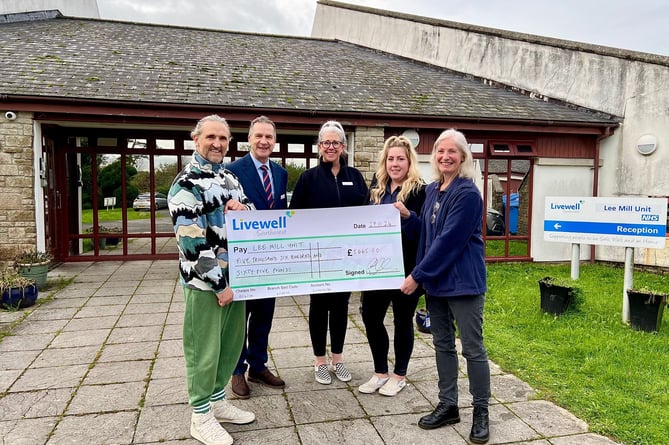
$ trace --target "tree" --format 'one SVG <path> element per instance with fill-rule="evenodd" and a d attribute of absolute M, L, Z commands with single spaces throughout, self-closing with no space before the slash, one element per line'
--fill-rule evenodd
<path fill-rule="evenodd" d="M 121 157 L 99 170 L 98 175 L 98 206 L 101 207 L 104 203 L 104 197 L 110 197 L 115 196 L 117 199 L 117 203 L 121 203 L 122 193 Z M 131 179 L 137 174 L 137 170 L 134 166 L 126 165 L 126 184 L 130 183 Z M 132 189 L 126 189 L 127 205 L 131 205 L 137 194 L 131 195 Z"/>
<path fill-rule="evenodd" d="M 288 173 L 288 179 L 287 188 L 288 192 L 293 190 L 298 179 L 301 173 L 306 170 L 306 168 L 293 163 L 287 163 L 285 167 Z"/>

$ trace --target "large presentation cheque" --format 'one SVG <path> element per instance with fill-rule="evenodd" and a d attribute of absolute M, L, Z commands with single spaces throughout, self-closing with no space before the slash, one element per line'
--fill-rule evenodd
<path fill-rule="evenodd" d="M 228 240 L 230 285 L 234 292 L 234 299 L 239 300 L 347 291 L 399 288 L 404 279 L 404 272 L 399 211 L 391 205 L 367 205 L 369 206 L 316 209 L 247 211 L 231 211 L 226 214 L 226 225 Z"/>

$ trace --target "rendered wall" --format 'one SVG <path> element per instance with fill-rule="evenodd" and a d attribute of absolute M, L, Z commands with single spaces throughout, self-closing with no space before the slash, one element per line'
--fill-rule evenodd
<path fill-rule="evenodd" d="M 0 14 L 20 13 L 27 12 L 51 10 L 59 10 L 64 16 L 79 17 L 100 18 L 97 2 L 96 0 L 0 0 Z"/>
<path fill-rule="evenodd" d="M 609 137 L 602 140 L 598 190 L 598 196 L 669 196 L 669 93 L 669 57 L 610 48 L 394 13 L 386 14 L 338 6 L 322 0 L 318 4 L 312 30 L 312 37 L 343 40 L 513 86 L 537 97 L 548 97 L 576 105 L 612 114 L 624 118 L 623 124 Z M 659 142 L 656 152 L 649 156 L 640 155 L 636 149 L 637 140 L 644 134 L 654 134 Z M 646 264 L 669 266 L 666 253 L 652 255 L 642 252 L 636 255 Z M 621 261 L 616 251 L 599 246 L 596 252 L 597 259 Z M 550 246 L 551 252 L 543 253 L 542 242 L 532 247 L 536 258 L 555 257 L 554 246 Z M 565 196 L 565 189 L 557 188 L 551 191 L 550 184 L 542 184 L 548 194 Z M 533 233 L 542 234 L 540 214 L 535 214 Z M 535 174 L 536 182 L 543 182 L 545 170 L 539 165 Z M 542 208 L 543 197 L 535 194 L 534 209 Z M 576 191 L 586 196 L 592 196 L 592 187 Z M 555 259 L 565 260 L 571 258 L 568 253 Z"/>

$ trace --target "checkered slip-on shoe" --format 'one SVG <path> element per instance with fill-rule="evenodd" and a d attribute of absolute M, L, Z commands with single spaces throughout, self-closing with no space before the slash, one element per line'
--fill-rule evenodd
<path fill-rule="evenodd" d="M 351 374 L 344 364 L 340 362 L 341 363 L 334 364 L 333 367 L 333 371 L 335 375 L 339 380 L 343 382 L 347 382 L 351 380 L 352 377 Z"/>
<path fill-rule="evenodd" d="M 326 364 L 322 364 L 314 367 L 315 371 L 315 379 L 318 383 L 323 384 L 331 384 L 332 381 L 330 373 Z"/>

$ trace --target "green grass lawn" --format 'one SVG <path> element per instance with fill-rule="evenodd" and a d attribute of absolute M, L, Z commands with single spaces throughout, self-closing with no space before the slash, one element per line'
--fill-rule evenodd
<path fill-rule="evenodd" d="M 122 221 L 123 214 L 121 208 L 117 208 L 113 209 L 98 209 L 98 223 L 109 222 L 115 222 Z M 131 209 L 128 209 L 127 214 L 127 220 L 150 219 L 150 212 L 140 211 L 135 211 Z M 92 209 L 82 210 L 82 224 L 93 224 L 93 213 Z M 164 215 L 156 214 L 156 218 L 160 218 Z"/>
<path fill-rule="evenodd" d="M 545 265 L 534 263 L 510 264 L 488 264 L 488 287 L 485 311 L 484 331 L 490 359 L 507 371 L 524 380 L 539 392 L 538 397 L 553 401 L 587 422 L 593 432 L 609 436 L 626 444 L 669 444 L 669 316 L 665 315 L 660 331 L 655 334 L 633 330 L 622 322 L 622 293 L 624 274 L 623 268 L 601 265 L 582 265 L 578 282 L 582 295 L 579 307 L 558 317 L 541 312 L 538 280 L 547 275 L 569 278 L 570 265 Z M 669 294 L 669 276 L 634 271 L 634 287 L 644 286 Z"/>

